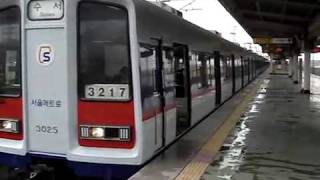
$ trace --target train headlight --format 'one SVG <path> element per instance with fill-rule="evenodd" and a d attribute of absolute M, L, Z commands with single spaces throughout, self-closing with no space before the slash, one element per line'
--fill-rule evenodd
<path fill-rule="evenodd" d="M 10 119 L 0 119 L 0 132 L 18 133 L 19 133 L 19 122 L 18 120 Z"/>
<path fill-rule="evenodd" d="M 12 129 L 14 126 L 13 122 L 8 121 L 4 121 L 2 125 L 3 128 L 6 129 Z"/>
<path fill-rule="evenodd" d="M 104 138 L 105 136 L 105 129 L 100 127 L 94 127 L 96 128 L 91 128 L 91 133 L 90 133 L 92 137 L 97 138 Z"/>
<path fill-rule="evenodd" d="M 124 141 L 129 141 L 131 137 L 130 128 L 131 127 L 113 126 L 93 126 L 81 125 L 80 128 L 80 138 L 83 139 L 102 140 Z"/>

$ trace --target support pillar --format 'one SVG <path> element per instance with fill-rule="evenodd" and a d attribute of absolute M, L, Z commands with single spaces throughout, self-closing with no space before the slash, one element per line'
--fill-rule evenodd
<path fill-rule="evenodd" d="M 281 61 L 282 71 L 284 71 L 288 70 L 286 66 L 286 62 L 285 59 L 282 59 Z"/>
<path fill-rule="evenodd" d="M 295 54 L 293 57 L 293 82 L 294 84 L 298 84 L 299 83 L 298 78 L 299 73 L 298 68 L 298 55 Z"/>
<path fill-rule="evenodd" d="M 302 77 L 303 73 L 303 65 L 301 57 L 299 60 L 299 81 L 301 84 L 302 86 L 302 79 L 303 75 Z"/>
<path fill-rule="evenodd" d="M 288 67 L 288 72 L 289 78 L 293 78 L 292 77 L 293 72 L 292 74 L 293 67 L 292 69 L 293 65 L 293 63 L 292 65 L 293 61 L 291 57 L 289 58 Z"/>
<path fill-rule="evenodd" d="M 274 73 L 274 66 L 273 62 L 274 56 L 272 53 L 270 56 L 270 63 L 271 73 Z"/>
<path fill-rule="evenodd" d="M 310 94 L 310 78 L 311 68 L 310 63 L 311 57 L 311 53 L 309 49 L 305 48 L 304 55 L 305 56 L 304 63 L 304 80 L 303 89 L 303 93 L 308 94 Z"/>

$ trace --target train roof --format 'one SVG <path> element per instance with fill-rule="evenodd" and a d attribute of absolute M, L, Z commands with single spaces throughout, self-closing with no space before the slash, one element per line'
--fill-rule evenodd
<path fill-rule="evenodd" d="M 170 46 L 174 43 L 178 43 L 185 44 L 189 45 L 190 50 L 204 51 L 209 52 L 218 51 L 224 54 L 231 53 L 240 54 L 243 56 L 260 56 L 241 47 L 240 46 L 221 37 L 190 22 L 159 7 L 152 3 L 145 0 L 120 0 L 117 2 L 126 2 L 127 5 L 132 6 L 135 12 L 136 17 L 136 21 L 137 33 L 139 42 L 147 43 L 156 45 L 158 43 L 152 38 L 159 38 L 163 39 L 164 45 Z M 20 3 L 20 0 L 2 0 L 0 8 Z M 111 2 L 115 3 L 118 0 L 99 0 L 102 2 Z"/>
<path fill-rule="evenodd" d="M 132 0 L 134 4 L 136 13 L 137 23 L 137 30 L 138 38 L 140 42 L 149 43 L 151 44 L 156 43 L 152 38 L 159 38 L 163 39 L 164 44 L 170 45 L 173 43 L 189 44 L 191 50 L 199 50 L 211 52 L 216 50 L 222 52 L 223 54 L 228 52 L 232 53 L 236 53 L 240 54 L 244 56 L 249 55 L 253 55 L 260 56 L 241 47 L 240 46 L 221 37 L 192 23 L 157 6 L 150 2 L 143 0 Z"/>

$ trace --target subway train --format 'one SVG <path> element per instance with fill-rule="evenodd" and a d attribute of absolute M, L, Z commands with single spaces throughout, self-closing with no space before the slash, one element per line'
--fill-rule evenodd
<path fill-rule="evenodd" d="M 140 0 L 0 0 L 0 164 L 14 168 L 22 168 L 44 163 L 49 164 L 61 163 L 78 176 L 95 177 L 105 176 L 119 178 L 128 177 L 153 157 L 171 144 L 253 80 L 269 66 L 266 59 L 193 24 L 149 2 Z"/>

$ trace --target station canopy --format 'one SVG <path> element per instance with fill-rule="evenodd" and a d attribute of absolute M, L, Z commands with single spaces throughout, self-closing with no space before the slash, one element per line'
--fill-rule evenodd
<path fill-rule="evenodd" d="M 219 0 L 220 2 L 230 13 L 245 29 L 254 39 L 255 43 L 262 45 L 264 51 L 268 53 L 287 51 L 297 39 L 316 39 L 320 34 L 320 15 L 316 14 L 320 11 L 320 0 Z"/>

